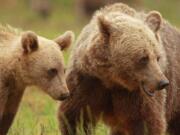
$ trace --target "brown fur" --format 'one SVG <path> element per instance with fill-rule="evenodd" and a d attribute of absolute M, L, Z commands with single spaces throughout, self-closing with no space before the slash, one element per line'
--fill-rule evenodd
<path fill-rule="evenodd" d="M 170 85 L 167 91 L 167 98 L 166 111 L 166 115 L 168 123 L 168 130 L 171 134 L 172 135 L 179 135 L 180 131 L 180 103 L 179 97 L 180 93 L 179 89 L 180 85 L 180 80 L 179 78 L 180 74 L 179 69 L 180 71 L 180 58 L 179 53 L 180 49 L 179 44 L 180 46 L 180 31 L 173 27 L 167 22 L 164 22 L 164 23 L 161 29 L 161 35 L 163 43 L 167 53 L 168 64 L 167 71 L 167 75 L 170 81 Z"/>
<path fill-rule="evenodd" d="M 18 32 L 13 28 L 9 26 L 5 27 L 6 26 L 0 26 L 0 52 L 1 50 L 0 57 L 0 135 L 6 135 L 10 127 L 18 109 L 23 94 L 26 87 L 31 85 L 35 85 L 43 90 L 47 93 L 53 98 L 57 100 L 61 100 L 67 97 L 69 93 L 65 80 L 64 73 L 64 67 L 63 56 L 61 50 L 65 49 L 71 44 L 72 38 L 72 33 L 67 35 L 67 33 L 64 35 L 57 38 L 58 42 L 51 40 L 49 40 L 39 36 L 33 32 L 28 31 L 26 32 Z M 63 44 L 63 47 L 60 45 Z M 61 44 L 58 43 L 61 42 Z"/>
<path fill-rule="evenodd" d="M 178 102 L 176 94 L 178 86 L 177 85 L 179 73 L 178 72 L 179 66 L 177 51 L 178 53 L 178 45 L 180 41 L 179 32 L 177 31 L 161 18 L 161 15 L 157 12 L 151 12 L 147 14 L 139 13 L 125 5 L 121 4 L 116 4 L 107 7 L 97 12 L 91 21 L 82 31 L 77 41 L 77 45 L 74 49 L 71 57 L 71 61 L 67 70 L 67 81 L 68 87 L 72 94 L 71 98 L 63 102 L 59 109 L 59 114 L 60 128 L 63 135 L 75 135 L 76 133 L 77 122 L 79 121 L 83 115 L 84 129 L 87 134 L 91 134 L 89 127 L 94 127 L 101 116 L 106 125 L 110 127 L 111 131 L 111 135 L 145 135 L 144 126 L 146 125 L 149 135 L 166 135 L 167 120 L 176 121 L 172 116 L 175 114 L 172 108 L 176 105 L 176 112 L 178 109 Z M 170 81 L 170 87 L 167 88 L 168 92 L 166 94 L 166 90 L 158 91 L 157 83 L 161 80 L 166 80 L 166 76 Z M 142 84 L 139 82 L 145 82 L 146 87 L 150 92 L 154 93 L 154 96 L 150 97 L 143 91 Z M 142 65 L 146 63 L 148 58 L 149 63 L 147 68 Z M 178 132 L 177 126 L 169 129 L 175 128 Z M 133 63 L 138 61 L 140 59 L 140 63 Z M 166 109 L 168 110 L 166 114 Z"/>

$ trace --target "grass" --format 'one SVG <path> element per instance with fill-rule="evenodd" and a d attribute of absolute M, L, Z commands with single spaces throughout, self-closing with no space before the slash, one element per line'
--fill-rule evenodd
<path fill-rule="evenodd" d="M 42 92 L 33 87 L 27 89 L 20 106 L 21 106 L 19 111 L 18 112 L 12 127 L 11 128 L 8 135 L 60 135 L 58 128 L 57 113 L 58 105 L 61 103 L 56 102 L 53 100 L 48 96 Z M 96 135 L 104 135 L 108 133 L 107 127 L 101 124 L 98 124 L 96 131 Z M 81 133 L 81 135 L 83 135 L 82 131 L 82 127 L 80 127 L 79 133 Z"/>
<path fill-rule="evenodd" d="M 9 133 L 9 135 L 46 135 L 55 135 L 58 133 L 58 129 L 57 125 L 56 114 L 57 103 L 51 99 L 50 98 L 50 97 L 42 93 L 34 88 L 28 88 L 23 98 L 20 110 L 17 115 L 13 125 Z"/>
<path fill-rule="evenodd" d="M 53 8 L 53 11 L 50 17 L 46 20 L 39 17 L 35 12 L 31 10 L 27 3 L 27 0 L 5 0 L 7 1 L 0 0 L 1 4 L 0 5 L 0 22 L 5 24 L 7 23 L 13 26 L 27 30 L 32 30 L 43 36 L 53 39 L 67 30 L 73 30 L 77 36 L 86 22 L 78 17 L 74 9 L 73 0 L 53 0 L 52 4 Z M 24 96 L 17 115 L 8 135 L 56 135 L 60 134 L 58 130 L 57 114 L 57 109 L 59 104 L 53 100 L 48 96 L 42 92 L 33 87 L 27 89 Z M 179 5 L 180 7 L 180 0 L 174 0 L 173 1 L 167 0 L 142 0 L 145 10 L 149 8 L 150 9 L 159 10 L 165 18 L 169 20 L 173 24 L 180 27 L 180 13 L 179 15 L 180 10 Z M 96 135 L 106 135 L 108 131 L 107 127 L 100 123 L 97 127 L 96 131 Z M 69 54 L 68 52 L 64 53 L 66 64 Z"/>

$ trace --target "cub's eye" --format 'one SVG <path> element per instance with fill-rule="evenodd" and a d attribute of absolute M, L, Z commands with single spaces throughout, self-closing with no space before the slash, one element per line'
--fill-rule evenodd
<path fill-rule="evenodd" d="M 55 77 L 58 73 L 57 69 L 56 68 L 52 68 L 48 70 L 48 75 L 51 77 Z"/>
<path fill-rule="evenodd" d="M 142 57 L 139 61 L 139 63 L 142 65 L 144 65 L 148 64 L 149 60 L 149 57 L 147 56 Z"/>
<path fill-rule="evenodd" d="M 160 56 L 158 56 L 157 59 L 158 62 L 160 60 Z"/>

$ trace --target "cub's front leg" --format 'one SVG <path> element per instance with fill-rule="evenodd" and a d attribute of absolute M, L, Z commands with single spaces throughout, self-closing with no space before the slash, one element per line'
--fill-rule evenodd
<path fill-rule="evenodd" d="M 24 91 L 24 89 L 17 89 L 16 85 L 15 84 L 15 80 L 12 75 L 7 75 L 4 77 L 3 78 L 1 74 L 0 89 L 0 135 L 6 135 L 13 121 L 15 115 L 18 109 L 19 105 L 20 102 Z"/>
<path fill-rule="evenodd" d="M 23 91 L 17 91 L 14 93 L 15 92 L 10 92 L 8 96 L 8 99 L 7 99 L 5 107 L 3 113 L 0 124 L 0 135 L 6 135 L 10 127 L 11 126 L 17 111 L 19 106 L 19 104 L 21 100 L 23 93 Z M 13 91 L 15 91 L 14 89 Z"/>
<path fill-rule="evenodd" d="M 8 97 L 9 92 L 8 88 L 4 87 L 3 83 L 4 82 L 0 81 L 0 128 L 2 124 L 2 118 L 3 114 L 6 104 Z"/>
<path fill-rule="evenodd" d="M 3 82 L 2 81 L 1 79 L 0 84 L 0 135 L 4 135 L 2 129 L 3 131 L 2 127 L 3 129 L 3 116 L 6 106 L 8 99 L 9 91 L 8 87 L 5 87 Z"/>

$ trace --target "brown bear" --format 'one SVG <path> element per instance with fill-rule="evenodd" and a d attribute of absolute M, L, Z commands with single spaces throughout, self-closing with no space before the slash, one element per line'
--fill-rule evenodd
<path fill-rule="evenodd" d="M 53 98 L 57 100 L 62 100 L 68 97 L 69 93 L 65 79 L 64 68 L 64 63 L 63 56 L 61 50 L 65 49 L 70 45 L 72 41 L 73 33 L 69 31 L 54 40 L 50 40 L 43 37 L 39 36 L 33 32 L 29 31 L 25 32 L 19 32 L 12 27 L 0 26 L 0 51 L 1 49 L 0 58 L 0 135 L 6 135 L 11 124 L 17 111 L 20 102 L 26 87 L 31 85 L 35 85 L 42 89 L 47 93 Z"/>
<path fill-rule="evenodd" d="M 91 134 L 99 119 L 103 120 L 105 124 L 109 126 L 111 135 L 144 135 L 146 131 L 150 135 L 165 135 L 167 127 L 167 120 L 174 120 L 174 129 L 176 129 L 176 135 L 180 132 L 180 126 L 176 124 L 176 120 L 180 118 L 172 119 L 179 107 L 177 97 L 178 83 L 180 80 L 178 79 L 180 66 L 180 60 L 177 53 L 180 49 L 178 46 L 180 43 L 180 34 L 176 29 L 172 27 L 161 17 L 160 13 L 156 11 L 152 11 L 146 14 L 140 13 L 129 7 L 123 4 L 118 3 L 113 5 L 108 6 L 96 12 L 89 24 L 85 26 L 80 35 L 71 56 L 71 61 L 67 69 L 67 84 L 72 96 L 63 102 L 60 106 L 58 116 L 60 124 L 60 128 L 63 135 L 73 135 L 77 134 L 77 130 L 78 123 L 82 122 L 83 127 L 86 134 Z M 170 85 L 166 90 L 165 87 L 169 85 L 170 80 Z M 173 110 L 173 105 L 177 108 Z"/>

